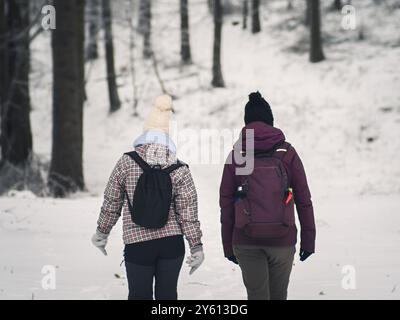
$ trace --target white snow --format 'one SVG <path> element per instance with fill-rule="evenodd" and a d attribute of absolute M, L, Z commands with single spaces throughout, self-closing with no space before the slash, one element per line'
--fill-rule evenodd
<path fill-rule="evenodd" d="M 254 36 L 231 23 L 241 17 L 230 16 L 225 19 L 223 31 L 223 72 L 227 89 L 210 88 L 213 25 L 204 0 L 191 3 L 191 37 L 194 66 L 179 68 L 179 21 L 177 1 L 159 1 L 154 12 L 154 44 L 162 76 L 169 91 L 175 95 L 175 118 L 180 129 L 223 129 L 238 130 L 243 124 L 243 111 L 249 91 L 260 90 L 270 103 L 278 126 L 296 148 L 304 162 L 313 196 L 317 226 L 316 254 L 305 262 L 295 261 L 289 291 L 289 299 L 400 299 L 400 111 L 400 39 L 396 32 L 400 26 L 400 9 L 392 10 L 386 6 L 371 6 L 372 1 L 353 1 L 365 24 L 366 40 L 357 41 L 357 31 L 345 31 L 340 28 L 340 13 L 324 12 L 323 29 L 326 40 L 324 49 L 327 60 L 318 64 L 308 64 L 307 32 L 300 22 L 303 17 L 301 7 L 292 12 L 285 11 L 286 1 L 268 1 L 263 10 L 262 33 Z M 126 299 L 127 293 L 124 265 L 120 266 L 123 251 L 121 223 L 117 224 L 109 238 L 107 258 L 91 245 L 90 238 L 95 229 L 104 187 L 115 163 L 122 153 L 129 150 L 134 139 L 141 131 L 143 119 L 149 111 L 153 98 L 161 92 L 150 63 L 141 59 L 141 38 L 136 35 L 135 62 L 140 99 L 138 119 L 132 116 L 132 85 L 129 73 L 128 31 L 125 12 L 119 6 L 115 16 L 114 33 L 122 110 L 108 116 L 108 99 L 105 78 L 105 64 L 102 58 L 92 64 L 88 81 L 84 125 L 84 166 L 87 191 L 62 199 L 37 197 L 28 191 L 11 191 L 0 199 L 0 299 Z M 189 158 L 199 197 L 199 214 L 204 235 L 205 263 L 190 277 L 187 266 L 183 267 L 179 284 L 179 298 L 184 299 L 246 299 L 239 268 L 223 258 L 220 236 L 218 193 L 223 158 L 219 164 L 204 164 L 193 155 L 200 144 L 194 144 L 191 151 L 180 149 L 182 161 Z M 49 162 L 51 151 L 51 59 L 49 33 L 43 33 L 32 45 L 32 122 L 35 154 L 44 162 Z M 47 265 L 54 266 L 56 273 L 56 290 L 42 289 L 42 268 Z M 355 289 L 344 289 L 349 271 L 355 270 Z"/>

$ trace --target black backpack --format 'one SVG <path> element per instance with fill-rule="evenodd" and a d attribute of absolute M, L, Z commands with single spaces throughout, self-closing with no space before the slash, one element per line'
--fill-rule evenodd
<path fill-rule="evenodd" d="M 168 220 L 170 206 L 173 200 L 172 191 L 172 183 L 170 173 L 182 166 L 188 166 L 180 161 L 162 170 L 160 166 L 161 165 L 151 166 L 139 156 L 137 152 L 133 151 L 125 154 L 129 156 L 139 165 L 143 172 L 139 178 L 134 192 L 133 203 L 130 202 L 127 191 L 125 189 L 125 195 L 127 199 L 129 211 L 130 211 L 132 221 L 138 225 L 147 228 L 161 228 L 165 226 Z"/>

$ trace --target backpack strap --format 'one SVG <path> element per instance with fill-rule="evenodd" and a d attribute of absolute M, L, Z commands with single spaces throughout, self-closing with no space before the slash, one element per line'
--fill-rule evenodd
<path fill-rule="evenodd" d="M 143 171 L 147 171 L 147 170 L 151 169 L 150 165 L 142 159 L 136 151 L 131 151 L 124 154 L 127 155 L 136 162 Z M 127 190 L 126 191 L 126 187 L 124 191 L 124 196 L 126 197 L 129 210 L 132 215 L 133 212 L 133 206 L 129 198 Z"/>
<path fill-rule="evenodd" d="M 179 160 L 177 160 L 177 162 L 168 167 L 162 170 L 165 172 L 169 174 L 172 173 L 172 172 L 180 167 L 185 166 L 189 168 L 189 166 L 185 163 Z"/>
<path fill-rule="evenodd" d="M 146 161 L 142 159 L 136 151 L 131 151 L 133 152 L 124 153 L 127 155 L 131 157 L 140 167 L 143 171 L 147 171 L 147 170 L 151 169 L 151 167 Z"/>

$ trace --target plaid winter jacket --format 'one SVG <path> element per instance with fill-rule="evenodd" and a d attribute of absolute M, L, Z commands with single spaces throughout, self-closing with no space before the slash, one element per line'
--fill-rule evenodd
<path fill-rule="evenodd" d="M 130 201 L 132 201 L 136 185 L 139 177 L 142 173 L 142 169 L 138 166 L 136 162 L 127 155 L 123 155 L 117 163 L 111 175 L 104 193 L 104 200 L 98 221 L 98 230 L 108 234 L 119 219 L 122 209 L 123 215 L 123 240 L 125 244 L 141 242 L 170 236 L 183 234 L 189 243 L 190 249 L 201 243 L 202 234 L 198 217 L 198 212 L 197 195 L 194 183 L 190 172 L 187 166 L 182 166 L 171 173 L 173 188 L 172 192 L 175 199 L 175 204 L 171 204 L 168 221 L 166 225 L 159 229 L 148 229 L 135 224 L 132 221 L 126 197 L 124 197 L 124 190 L 127 190 Z M 146 144 L 135 148 L 136 152 L 150 165 L 160 165 L 163 169 L 176 162 L 176 156 L 166 146 L 159 144 Z"/>

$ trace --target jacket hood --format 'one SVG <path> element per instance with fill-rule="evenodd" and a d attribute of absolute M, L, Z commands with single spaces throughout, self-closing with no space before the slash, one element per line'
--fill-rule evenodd
<path fill-rule="evenodd" d="M 172 153 L 176 153 L 177 151 L 175 143 L 172 140 L 169 135 L 163 132 L 151 130 L 145 132 L 138 137 L 136 139 L 133 144 L 134 148 L 138 147 L 142 145 L 151 144 L 158 144 L 162 145 L 167 146 Z"/>
<path fill-rule="evenodd" d="M 269 125 L 263 122 L 257 121 L 248 124 L 242 128 L 240 136 L 238 140 L 234 145 L 234 149 L 240 148 L 242 151 L 246 150 L 246 130 L 253 130 L 254 134 L 254 147 L 249 147 L 249 149 L 260 150 L 270 150 L 276 145 L 280 143 L 285 141 L 285 137 L 282 131 L 275 127 Z"/>

